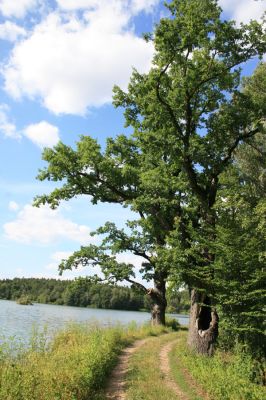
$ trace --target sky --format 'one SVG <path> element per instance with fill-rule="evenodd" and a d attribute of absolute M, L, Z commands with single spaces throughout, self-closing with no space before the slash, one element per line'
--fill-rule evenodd
<path fill-rule="evenodd" d="M 61 259 L 67 257 L 81 246 L 96 241 L 89 233 L 110 220 L 121 226 L 132 216 L 129 210 L 117 205 L 104 204 L 93 206 L 87 196 L 62 203 L 56 211 L 48 207 L 34 208 L 31 203 L 35 195 L 51 192 L 54 186 L 46 182 L 40 182 L 35 179 L 39 169 L 45 166 L 41 156 L 43 147 L 52 147 L 60 140 L 73 147 L 81 135 L 92 135 L 103 146 L 106 138 L 125 132 L 123 112 L 112 107 L 112 89 L 115 84 L 126 90 L 133 67 L 144 73 L 149 71 L 153 54 L 153 45 L 142 40 L 142 33 L 150 32 L 161 17 L 167 15 L 162 0 L 22 0 L 16 1 L 0 0 L 0 279 L 18 277 L 58 277 L 57 267 Z M 219 0 L 224 11 L 223 16 L 241 22 L 248 22 L 251 18 L 258 19 L 266 8 L 266 0 Z M 63 278 L 68 279 L 89 274 L 88 268 L 63 273 Z M 119 255 L 120 260 L 131 262 L 138 267 L 142 260 L 129 254 Z M 252 73 L 257 62 L 251 62 L 243 72 L 247 75 Z"/>

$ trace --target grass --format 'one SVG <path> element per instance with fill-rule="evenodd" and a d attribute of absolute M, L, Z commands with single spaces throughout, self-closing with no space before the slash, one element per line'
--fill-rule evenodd
<path fill-rule="evenodd" d="M 217 351 L 215 357 L 209 358 L 191 353 L 186 346 L 186 333 L 182 332 L 175 333 L 169 328 L 145 326 L 139 328 L 134 323 L 125 328 L 120 326 L 104 328 L 95 325 L 73 325 L 58 333 L 52 340 L 48 342 L 45 333 L 33 335 L 30 347 L 26 348 L 14 341 L 0 344 L 0 400 L 104 400 L 103 390 L 107 378 L 115 365 L 122 348 L 126 346 L 135 340 L 150 336 L 146 342 L 130 359 L 129 371 L 127 377 L 127 400 L 176 400 L 176 395 L 165 384 L 165 378 L 160 370 L 160 363 L 158 357 L 161 347 L 169 341 L 180 338 L 170 354 L 170 360 L 171 372 L 178 385 L 190 400 L 262 400 L 266 398 L 265 388 L 253 384 L 249 379 L 249 360 L 243 361 L 239 356 Z M 193 382 L 200 382 L 201 387 L 209 394 L 200 398 Z"/>
<path fill-rule="evenodd" d="M 171 333 L 171 334 L 149 339 L 146 344 L 141 347 L 132 357 L 129 364 L 129 370 L 127 378 L 127 400 L 154 400 L 158 399 L 163 400 L 176 400 L 176 395 L 164 385 L 164 377 L 160 369 L 158 357 L 161 346 L 171 340 L 176 339 L 176 333 Z"/>
<path fill-rule="evenodd" d="M 191 400 L 262 400 L 266 398 L 266 392 L 264 387 L 256 385 L 250 381 L 250 369 L 248 360 L 245 361 L 236 354 L 230 354 L 218 350 L 213 358 L 197 355 L 189 350 L 186 345 L 186 332 L 179 332 L 178 335 L 172 333 L 167 335 L 149 339 L 132 357 L 130 361 L 129 370 L 127 378 L 127 400 L 173 400 L 177 398 L 170 389 L 165 386 L 165 380 L 160 368 L 158 357 L 161 347 L 169 341 L 179 338 L 169 355 L 169 359 L 171 371 L 171 375 L 183 393 Z"/>
<path fill-rule="evenodd" d="M 104 329 L 97 326 L 72 325 L 57 334 L 52 341 L 48 344 L 43 336 L 33 336 L 31 347 L 27 349 L 18 347 L 14 353 L 13 349 L 4 344 L 0 347 L 0 400 L 95 400 L 100 398 L 99 393 L 104 386 L 106 379 L 116 362 L 121 349 L 134 340 L 150 335 L 156 335 L 165 332 L 167 328 L 145 326 L 138 328 L 133 324 L 126 328 L 116 327 Z"/>
<path fill-rule="evenodd" d="M 170 356 L 171 362 L 171 367 L 176 379 L 181 387 L 182 375 L 182 366 L 186 369 L 195 381 L 200 382 L 201 387 L 208 392 L 208 398 L 215 400 L 262 400 L 266 398 L 266 391 L 264 387 L 252 383 L 249 378 L 249 360 L 245 361 L 237 355 L 227 353 L 217 350 L 214 357 L 207 357 L 190 352 L 186 345 L 186 336 L 181 334 L 180 339 Z M 191 397 L 194 400 L 198 397 Z"/>
<path fill-rule="evenodd" d="M 194 388 L 194 382 L 192 382 L 189 376 L 184 369 L 176 356 L 176 348 L 180 345 L 180 341 L 178 341 L 176 346 L 174 347 L 173 348 L 169 355 L 169 360 L 172 376 L 184 394 L 186 394 L 189 399 L 192 400 L 202 400 L 202 399 L 206 400 L 208 398 L 206 397 L 200 396 L 198 393 L 198 388 Z M 180 332 L 179 335 L 180 340 L 182 340 L 182 337 L 186 337 L 186 333 L 184 332 Z"/>

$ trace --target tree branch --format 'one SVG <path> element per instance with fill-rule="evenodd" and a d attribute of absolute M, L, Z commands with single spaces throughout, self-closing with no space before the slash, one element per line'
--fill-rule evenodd
<path fill-rule="evenodd" d="M 234 142 L 228 150 L 228 153 L 226 157 L 222 160 L 221 161 L 220 167 L 218 171 L 214 176 L 216 176 L 216 177 L 221 173 L 228 162 L 229 161 L 232 159 L 232 154 L 238 145 L 240 141 L 253 137 L 256 134 L 260 132 L 260 131 L 259 127 L 256 128 L 246 133 L 244 133 L 240 135 L 236 138 Z"/>
<path fill-rule="evenodd" d="M 192 188 L 194 192 L 197 196 L 201 202 L 205 204 L 207 195 L 206 191 L 198 184 L 197 180 L 197 176 L 192 164 L 190 157 L 187 155 L 185 155 L 184 158 L 184 167 L 187 174 Z"/>
<path fill-rule="evenodd" d="M 148 293 L 148 289 L 143 285 L 138 282 L 135 281 L 129 278 L 125 278 L 126 281 L 139 288 L 140 289 L 146 294 Z"/>
<path fill-rule="evenodd" d="M 173 110 L 169 104 L 168 102 L 167 102 L 161 97 L 160 92 L 160 84 L 162 76 L 165 74 L 171 63 L 170 61 L 160 73 L 156 87 L 156 90 L 157 98 L 159 101 L 167 110 L 176 129 L 180 136 L 181 138 L 183 135 L 183 133 L 181 128 L 176 118 Z"/>
<path fill-rule="evenodd" d="M 135 198 L 135 196 L 130 196 L 124 192 L 118 189 L 114 186 L 107 182 L 103 179 L 100 176 L 98 171 L 95 179 L 94 179 L 96 184 L 98 182 L 100 183 L 108 189 L 114 193 L 118 196 L 120 196 L 123 201 L 130 200 Z M 88 174 L 80 172 L 79 171 L 79 175 L 80 175 L 87 178 L 92 178 Z M 120 202 L 119 200 L 118 202 Z"/>

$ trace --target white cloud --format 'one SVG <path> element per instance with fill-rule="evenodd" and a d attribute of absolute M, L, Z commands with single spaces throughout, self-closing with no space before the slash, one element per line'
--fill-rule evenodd
<path fill-rule="evenodd" d="M 57 3 L 61 9 L 66 10 L 71 10 L 88 9 L 97 7 L 99 3 L 99 0 L 57 0 Z M 101 0 L 101 1 L 106 3 L 107 0 Z M 119 1 L 121 0 L 117 0 Z"/>
<path fill-rule="evenodd" d="M 120 7 L 122 6 L 130 12 L 137 13 L 142 12 L 140 11 L 151 12 L 153 7 L 159 4 L 160 0 L 100 0 L 102 1 L 96 0 L 57 0 L 57 3 L 61 9 L 66 10 L 72 10 L 89 9 L 98 7 L 98 8 L 111 3 Z"/>
<path fill-rule="evenodd" d="M 19 209 L 19 205 L 14 201 L 10 201 L 8 205 L 9 210 L 13 211 L 17 211 Z"/>
<path fill-rule="evenodd" d="M 134 10 L 124 7 L 121 0 L 86 1 L 82 2 L 78 0 L 76 4 L 87 3 L 92 3 L 92 8 L 84 10 L 83 17 L 78 19 L 71 13 L 65 13 L 53 12 L 35 28 L 30 36 L 16 45 L 4 70 L 5 88 L 8 93 L 15 98 L 26 96 L 30 98 L 40 98 L 48 109 L 56 114 L 65 113 L 82 115 L 86 113 L 88 107 L 100 106 L 111 101 L 113 84 L 117 84 L 123 88 L 127 86 L 133 66 L 142 72 L 148 71 L 153 53 L 153 45 L 144 41 L 135 35 L 130 24 Z M 155 1 L 148 1 L 147 6 L 142 2 L 135 2 L 135 7 L 148 9 Z M 66 1 L 61 0 L 59 3 L 66 6 Z M 75 3 L 69 2 L 69 8 Z"/>
<path fill-rule="evenodd" d="M 48 271 L 48 275 L 46 271 L 42 276 L 51 277 L 58 279 L 72 279 L 76 278 L 80 276 L 91 276 L 95 275 L 95 274 L 101 278 L 104 278 L 100 267 L 96 266 L 91 268 L 89 267 L 84 267 L 80 265 L 72 270 L 65 270 L 61 276 L 56 274 L 59 265 L 62 260 L 68 258 L 74 253 L 70 251 L 57 251 L 51 255 L 51 262 L 43 268 Z"/>
<path fill-rule="evenodd" d="M 1 133 L 6 137 L 17 139 L 21 138 L 21 136 L 19 132 L 17 132 L 17 129 L 15 125 L 10 120 L 8 116 L 8 112 L 9 110 L 8 106 L 4 104 L 0 104 L 0 133 Z"/>
<path fill-rule="evenodd" d="M 229 0 L 219 0 L 220 5 L 225 12 L 229 14 L 231 19 L 235 19 L 238 24 L 241 22 L 247 23 L 252 19 L 258 20 L 262 15 L 265 11 L 265 0 L 239 0 L 235 1 Z"/>
<path fill-rule="evenodd" d="M 73 253 L 74 252 L 68 251 L 60 251 L 53 253 L 51 257 L 52 261 L 52 262 L 45 266 L 45 269 L 54 271 L 58 270 L 58 266 L 61 261 L 61 260 L 69 258 Z"/>
<path fill-rule="evenodd" d="M 142 11 L 148 12 L 152 12 L 153 8 L 159 4 L 160 0 L 132 0 L 132 4 L 131 5 L 133 12 L 137 13 L 136 14 Z"/>
<path fill-rule="evenodd" d="M 116 255 L 116 258 L 118 262 L 122 262 L 126 263 L 131 264 L 135 267 L 134 268 L 133 270 L 135 274 L 135 278 L 132 279 L 142 284 L 146 287 L 148 287 L 151 285 L 147 281 L 142 278 L 142 274 L 139 271 L 141 267 L 143 262 L 147 261 L 142 257 L 135 255 L 131 253 L 125 252 L 126 253 L 121 253 Z M 124 285 L 129 286 L 129 284 L 126 280 L 121 283 Z"/>
<path fill-rule="evenodd" d="M 14 221 L 4 224 L 4 229 L 5 235 L 8 239 L 23 243 L 29 244 L 33 243 L 48 244 L 61 239 L 75 241 L 81 244 L 86 244 L 93 240 L 90 236 L 90 229 L 84 225 L 79 225 L 70 220 L 67 219 L 61 214 L 59 209 L 55 210 L 51 210 L 48 206 L 44 206 L 37 208 L 27 204 L 18 214 L 16 219 Z"/>
<path fill-rule="evenodd" d="M 121 253 L 116 255 L 116 260 L 119 262 L 131 264 L 138 269 L 141 267 L 142 262 L 147 261 L 142 257 L 138 256 L 131 253 Z"/>
<path fill-rule="evenodd" d="M 23 133 L 24 137 L 25 136 L 40 148 L 48 147 L 52 147 L 57 144 L 60 139 L 59 134 L 59 129 L 55 126 L 45 121 L 42 121 L 38 123 L 26 126 L 22 132 L 18 131 L 15 124 L 11 122 L 8 116 L 9 108 L 6 104 L 0 104 L 0 133 L 7 137 L 15 139 L 21 139 Z"/>
<path fill-rule="evenodd" d="M 14 17 L 21 18 L 31 9 L 37 5 L 37 0 L 17 0 L 19 1 L 11 0 L 0 0 L 0 13 L 7 17 Z"/>
<path fill-rule="evenodd" d="M 57 127 L 45 121 L 41 121 L 41 122 L 34 124 L 29 125 L 25 128 L 23 132 L 25 136 L 38 146 L 41 148 L 48 147 L 52 147 L 57 144 L 60 139 L 59 136 L 59 131 Z"/>
<path fill-rule="evenodd" d="M 0 24 L 0 39 L 5 40 L 11 41 L 12 42 L 16 41 L 18 37 L 25 36 L 26 34 L 26 30 L 22 27 L 12 22 L 8 21 L 4 22 L 6 23 Z"/>

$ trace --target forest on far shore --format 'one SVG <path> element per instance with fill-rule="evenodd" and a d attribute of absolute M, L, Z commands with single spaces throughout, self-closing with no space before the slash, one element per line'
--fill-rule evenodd
<path fill-rule="evenodd" d="M 102 283 L 94 283 L 88 278 L 78 278 L 74 280 L 66 280 L 38 278 L 16 278 L 0 280 L 0 299 L 13 300 L 18 300 L 26 295 L 32 302 L 83 307 L 88 307 L 106 309 L 131 310 L 150 310 L 151 306 L 148 296 L 144 295 L 133 289 L 128 287 Z M 168 288 L 168 312 L 175 313 L 187 313 L 189 309 L 189 299 L 187 290 L 179 291 Z"/>

